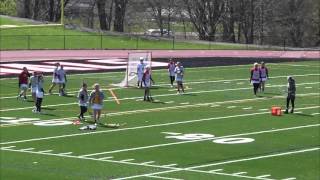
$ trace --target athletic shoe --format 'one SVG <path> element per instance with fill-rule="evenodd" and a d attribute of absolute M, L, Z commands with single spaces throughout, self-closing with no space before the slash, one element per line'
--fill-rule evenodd
<path fill-rule="evenodd" d="M 290 113 L 294 113 L 294 109 L 291 109 Z"/>
<path fill-rule="evenodd" d="M 287 114 L 288 114 L 288 109 L 286 109 L 284 113 Z"/>

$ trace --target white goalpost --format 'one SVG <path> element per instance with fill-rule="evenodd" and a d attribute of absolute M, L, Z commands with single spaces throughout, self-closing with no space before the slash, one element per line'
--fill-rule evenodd
<path fill-rule="evenodd" d="M 117 84 L 113 84 L 116 86 L 123 87 L 132 87 L 137 85 L 137 79 L 138 81 L 137 72 L 137 67 L 140 62 L 140 58 L 143 58 L 144 60 L 143 62 L 145 66 L 149 66 L 152 67 L 152 53 L 150 52 L 129 52 L 128 55 L 127 63 L 127 67 L 126 71 L 125 76 L 121 83 Z"/>

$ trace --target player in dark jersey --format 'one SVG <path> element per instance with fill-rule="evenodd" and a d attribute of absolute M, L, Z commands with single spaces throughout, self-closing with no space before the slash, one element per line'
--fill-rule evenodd
<path fill-rule="evenodd" d="M 295 79 L 294 81 L 293 77 L 289 76 L 288 79 L 287 91 L 288 95 L 287 93 L 286 105 L 286 109 L 285 113 L 288 113 L 289 111 L 289 104 L 291 101 L 291 108 L 290 113 L 294 113 L 295 100 L 296 90 Z"/>
<path fill-rule="evenodd" d="M 261 79 L 261 72 L 259 68 L 259 64 L 258 63 L 254 63 L 254 67 L 252 68 L 250 72 L 251 76 L 250 77 L 250 82 L 252 83 L 253 87 L 254 95 L 257 95 L 257 91 L 260 85 Z"/>

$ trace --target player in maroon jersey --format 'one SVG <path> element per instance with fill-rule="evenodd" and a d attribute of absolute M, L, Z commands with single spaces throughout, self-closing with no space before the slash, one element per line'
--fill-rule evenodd
<path fill-rule="evenodd" d="M 29 70 L 25 67 L 23 67 L 23 71 L 19 74 L 19 87 L 20 91 L 18 97 L 16 98 L 21 98 L 23 95 L 23 99 L 25 100 L 27 99 L 26 95 L 27 89 L 28 91 L 28 86 L 30 74 L 28 71 Z"/>

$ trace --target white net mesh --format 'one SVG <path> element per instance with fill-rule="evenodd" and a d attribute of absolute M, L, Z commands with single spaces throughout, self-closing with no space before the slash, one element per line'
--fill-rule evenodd
<path fill-rule="evenodd" d="M 124 80 L 121 83 L 113 85 L 121 87 L 136 86 L 137 84 L 137 79 L 138 81 L 137 72 L 137 67 L 140 62 L 140 58 L 142 57 L 144 58 L 144 62 L 143 60 L 145 66 L 149 66 L 152 67 L 151 58 L 152 60 L 152 53 L 150 52 L 131 52 L 133 53 L 128 53 L 128 61 L 127 68 Z"/>

